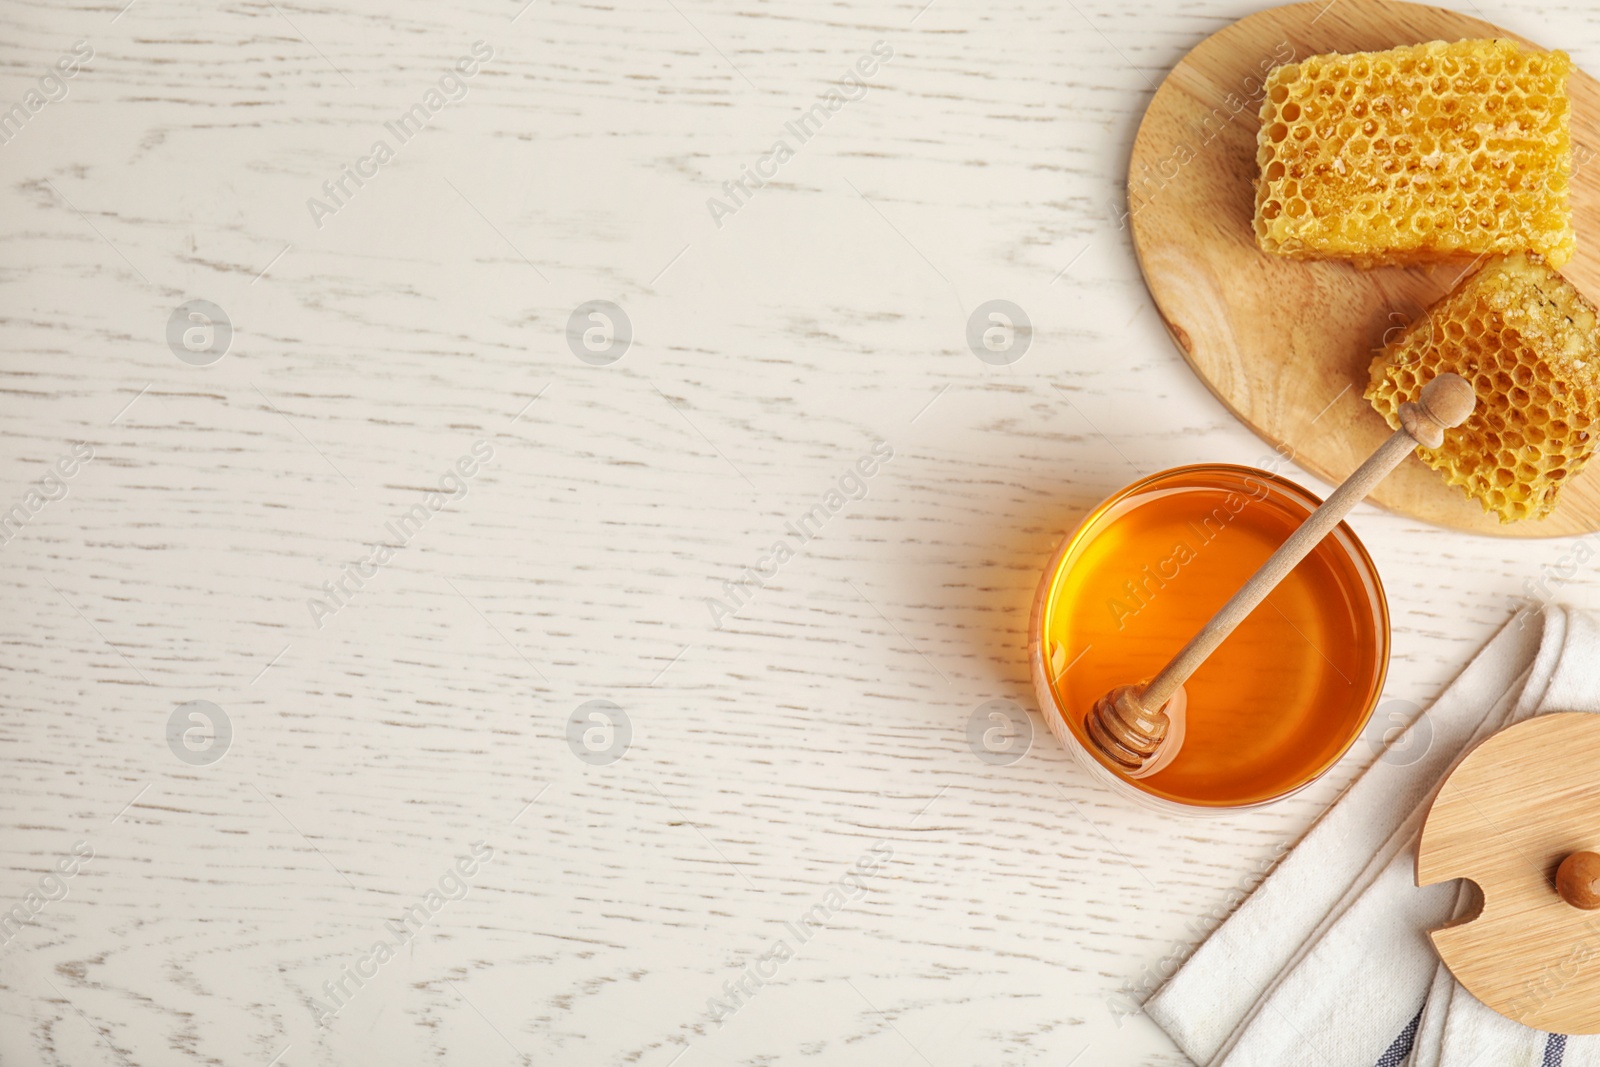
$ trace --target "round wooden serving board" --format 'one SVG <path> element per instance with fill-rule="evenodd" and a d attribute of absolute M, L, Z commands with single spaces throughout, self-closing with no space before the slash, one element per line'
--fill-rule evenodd
<path fill-rule="evenodd" d="M 1381 0 L 1317 0 L 1253 14 L 1204 40 L 1175 67 L 1157 91 L 1139 128 L 1129 167 L 1129 209 L 1134 241 L 1147 284 L 1172 335 L 1201 379 L 1236 415 L 1270 443 L 1293 450 L 1295 462 L 1330 483 L 1340 483 L 1391 431 L 1363 398 L 1370 362 L 1389 332 L 1407 324 L 1451 288 L 1463 266 L 1361 270 L 1342 262 L 1297 262 L 1264 254 L 1253 243 L 1255 148 L 1263 74 L 1274 66 L 1320 53 L 1377 50 L 1434 40 L 1501 37 L 1539 46 L 1478 19 L 1434 7 Z M 1371 499 L 1391 510 L 1439 525 L 1504 537 L 1547 537 L 1600 531 L 1600 468 L 1581 474 L 1565 487 L 1555 512 L 1544 521 L 1503 524 L 1413 457 L 1379 486 Z M 1600 83 L 1576 70 L 1569 81 L 1574 168 L 1571 192 L 1579 248 L 1562 273 L 1592 301 L 1600 299 Z"/>

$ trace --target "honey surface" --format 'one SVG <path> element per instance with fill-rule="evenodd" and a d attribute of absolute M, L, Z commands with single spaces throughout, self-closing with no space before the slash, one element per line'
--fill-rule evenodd
<path fill-rule="evenodd" d="M 1373 608 L 1359 572 L 1327 538 L 1211 656 L 1185 686 L 1188 696 L 1187 737 L 1176 759 L 1163 770 L 1134 784 L 1150 793 L 1194 805 L 1235 805 L 1263 801 L 1293 790 L 1331 765 L 1363 726 L 1384 674 Z M 1208 620 L 1304 518 L 1305 512 L 1283 501 L 1254 499 L 1242 475 L 1223 485 L 1214 470 L 1204 479 L 1221 488 L 1194 484 L 1147 492 L 1118 517 L 1080 530 L 1056 577 L 1043 620 L 1042 638 L 1057 700 L 1077 738 L 1088 746 L 1082 719 L 1097 699 L 1115 686 L 1148 680 Z"/>

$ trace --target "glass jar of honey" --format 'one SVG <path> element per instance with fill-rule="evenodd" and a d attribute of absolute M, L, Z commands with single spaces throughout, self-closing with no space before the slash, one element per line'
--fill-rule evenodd
<path fill-rule="evenodd" d="M 1321 502 L 1312 493 L 1273 473 L 1237 465 L 1205 464 L 1167 470 L 1133 483 L 1097 506 L 1062 543 L 1045 572 L 1032 608 L 1030 663 L 1040 708 L 1055 735 L 1100 779 L 1119 791 L 1162 809 L 1194 814 L 1240 809 L 1285 797 L 1318 777 L 1341 757 L 1364 729 L 1383 689 L 1391 636 L 1386 601 L 1376 568 L 1354 533 L 1342 523 L 1317 546 L 1214 652 L 1184 685 L 1187 699 L 1183 740 L 1170 762 L 1145 778 L 1129 778 L 1098 753 L 1085 730 L 1085 715 L 1110 689 L 1147 681 L 1189 640 Z"/>

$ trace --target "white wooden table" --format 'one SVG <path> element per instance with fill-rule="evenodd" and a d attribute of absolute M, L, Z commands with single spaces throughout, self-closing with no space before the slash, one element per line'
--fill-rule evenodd
<path fill-rule="evenodd" d="M 1043 561 L 1084 510 L 1137 474 L 1200 458 L 1256 463 L 1269 453 L 1196 382 L 1165 337 L 1113 212 L 1134 127 L 1155 83 L 1182 52 L 1253 5 L 1089 2 L 800 4 L 345 3 L 6 3 L 0 107 L 23 106 L 0 146 L 4 368 L 0 510 L 21 506 L 5 533 L 0 906 L 28 919 L 0 934 L 0 1063 L 11 1064 L 838 1064 L 1185 1063 L 1134 1006 L 1374 754 L 1361 744 L 1328 779 L 1283 805 L 1219 821 L 1176 823 L 1133 808 L 1091 784 L 1042 728 L 1026 682 L 1026 609 Z M 1387 715 L 1425 703 L 1574 544 L 1477 540 L 1363 508 L 1354 521 L 1385 574 L 1395 626 Z M 1496 2 L 1481 13 L 1600 69 L 1600 21 L 1575 1 L 1538 13 Z M 1036 739 L 1015 764 L 984 763 L 966 741 L 973 709 L 1000 698 L 1028 706 Z M 1032 342 L 1017 362 L 980 361 L 967 344 L 968 316 L 994 298 L 1025 310 Z M 1600 606 L 1589 566 L 1551 590 L 1577 605 Z M 573 314 L 595 299 L 623 309 L 606 319 Z"/>

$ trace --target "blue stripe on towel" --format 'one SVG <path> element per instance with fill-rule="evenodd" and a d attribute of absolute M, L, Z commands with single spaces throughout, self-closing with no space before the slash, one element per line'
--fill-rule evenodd
<path fill-rule="evenodd" d="M 1401 1067 L 1410 1054 L 1422 1016 L 1422 1008 L 1417 1013 L 1378 1060 L 1374 1067 Z M 1552 1067 L 1547 1048 L 1545 1067 Z M 1553 1066 L 1560 1067 L 1559 1052 Z"/>
<path fill-rule="evenodd" d="M 1377 1061 L 1374 1067 L 1401 1067 L 1410 1055 L 1423 1012 L 1420 1008 L 1417 1013 Z M 1567 1039 L 1566 1035 L 1552 1033 L 1547 1036 L 1541 1067 L 1562 1067 Z"/>

